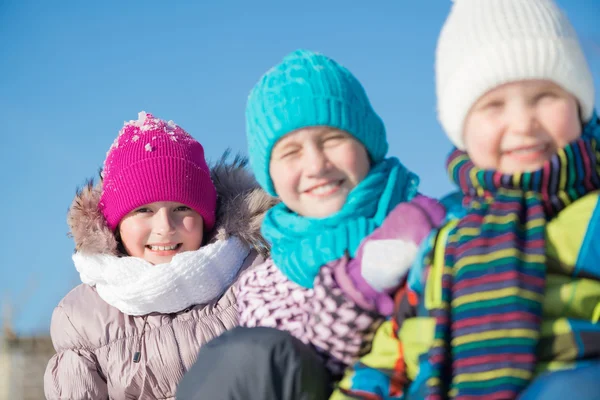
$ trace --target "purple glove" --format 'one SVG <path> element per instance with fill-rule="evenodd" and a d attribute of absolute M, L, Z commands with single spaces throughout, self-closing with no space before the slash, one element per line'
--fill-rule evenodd
<path fill-rule="evenodd" d="M 445 215 L 445 208 L 437 201 L 422 195 L 418 195 L 410 202 L 402 203 L 392 210 L 382 225 L 366 238 L 362 242 L 354 258 L 348 262 L 345 269 L 338 268 L 345 263 L 338 264 L 334 270 L 335 279 L 344 292 L 356 303 L 367 310 L 375 311 L 385 316 L 389 316 L 393 312 L 394 304 L 392 295 L 405 279 L 417 253 L 420 244 L 428 236 L 431 231 L 442 223 Z"/>

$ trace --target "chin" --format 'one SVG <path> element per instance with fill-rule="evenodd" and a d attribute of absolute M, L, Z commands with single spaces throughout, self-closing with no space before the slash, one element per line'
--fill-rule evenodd
<path fill-rule="evenodd" d="M 164 264 L 167 263 L 171 262 L 171 261 L 173 257 L 165 257 L 163 258 L 150 260 L 146 260 L 149 262 L 154 265 Z"/>
<path fill-rule="evenodd" d="M 317 218 L 325 218 L 330 216 L 340 211 L 343 205 L 339 206 L 332 206 L 328 206 L 319 208 L 315 208 L 320 211 L 317 213 L 313 213 L 313 216 Z"/>

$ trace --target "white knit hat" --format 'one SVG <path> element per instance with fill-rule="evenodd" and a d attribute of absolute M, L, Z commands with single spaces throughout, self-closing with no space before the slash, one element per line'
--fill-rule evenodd
<path fill-rule="evenodd" d="M 509 82 L 531 79 L 551 80 L 575 96 L 579 101 L 582 119 L 586 122 L 592 117 L 594 102 L 594 87 L 592 75 L 574 29 L 567 18 L 552 0 L 453 0 L 454 4 L 439 37 L 436 54 L 436 85 L 439 119 L 451 141 L 460 149 L 464 149 L 462 135 L 465 118 L 473 105 L 480 97 L 493 88 Z"/>

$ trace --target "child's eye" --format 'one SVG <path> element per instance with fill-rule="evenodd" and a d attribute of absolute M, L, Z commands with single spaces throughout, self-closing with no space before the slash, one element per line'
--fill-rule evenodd
<path fill-rule="evenodd" d="M 501 108 L 504 106 L 504 102 L 500 100 L 492 100 L 488 102 L 483 104 L 481 108 L 483 110 L 496 110 Z"/>
<path fill-rule="evenodd" d="M 289 158 L 299 154 L 300 150 L 299 148 L 291 148 L 281 153 L 279 157 L 281 159 Z"/>
<path fill-rule="evenodd" d="M 326 138 L 325 138 L 324 142 L 329 145 L 338 143 L 346 138 L 345 136 L 340 135 L 336 135 L 334 136 L 330 136 Z"/>
<path fill-rule="evenodd" d="M 543 92 L 535 96 L 535 97 L 534 101 L 537 102 L 541 100 L 550 99 L 556 98 L 556 94 L 553 92 L 549 91 L 547 92 Z"/>
<path fill-rule="evenodd" d="M 137 214 L 140 213 L 148 213 L 153 211 L 150 208 L 146 207 L 140 207 L 133 212 Z"/>
<path fill-rule="evenodd" d="M 179 206 L 175 208 L 175 211 L 191 211 L 191 208 L 187 206 Z"/>

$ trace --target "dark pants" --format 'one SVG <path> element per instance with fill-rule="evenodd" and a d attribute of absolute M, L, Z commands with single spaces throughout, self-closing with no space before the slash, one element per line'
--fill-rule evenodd
<path fill-rule="evenodd" d="M 319 400 L 328 398 L 332 390 L 331 380 L 328 372 L 314 350 L 288 333 L 269 328 L 245 328 L 239 327 L 227 332 L 203 346 L 199 353 L 197 362 L 188 372 L 178 386 L 177 399 L 182 400 Z"/>

